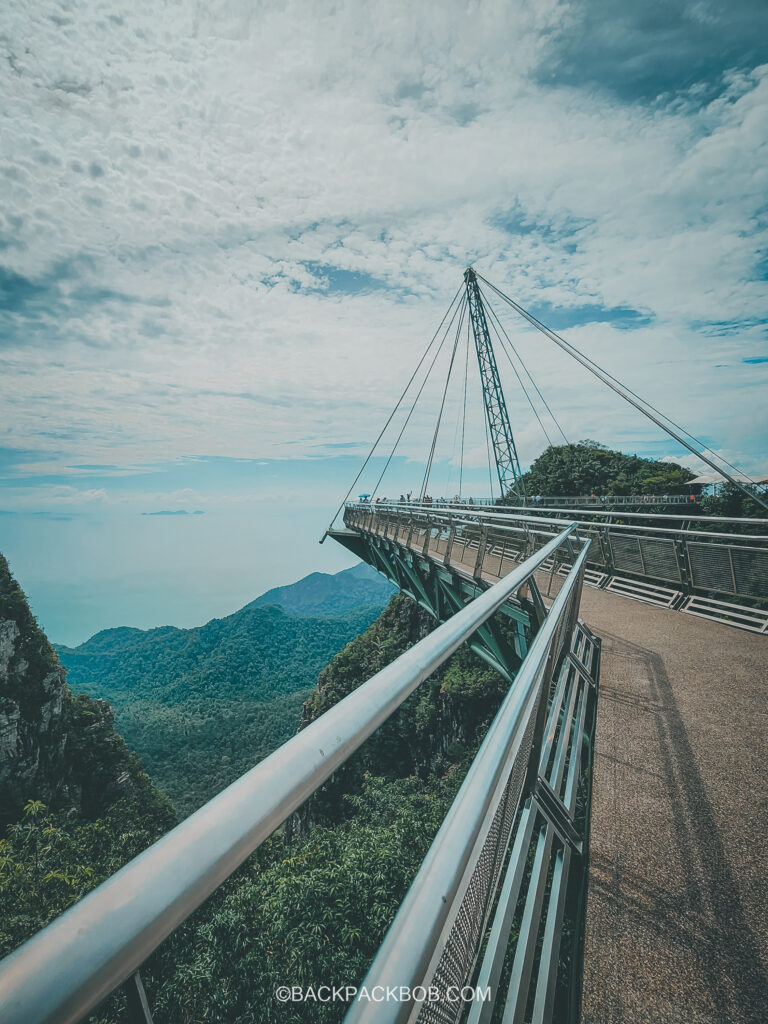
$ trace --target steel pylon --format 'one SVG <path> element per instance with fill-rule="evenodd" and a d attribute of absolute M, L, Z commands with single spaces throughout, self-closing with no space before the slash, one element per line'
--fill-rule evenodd
<path fill-rule="evenodd" d="M 474 268 L 468 267 L 464 274 L 467 298 L 481 378 L 485 411 L 494 453 L 498 478 L 502 497 L 512 494 L 524 504 L 526 496 L 514 440 L 495 358 L 483 302 Z"/>

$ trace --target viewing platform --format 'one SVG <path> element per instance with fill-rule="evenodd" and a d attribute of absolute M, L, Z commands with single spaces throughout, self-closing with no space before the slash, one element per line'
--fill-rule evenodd
<path fill-rule="evenodd" d="M 720 578 L 724 588 L 763 586 L 764 527 L 752 520 L 752 536 L 738 536 L 739 522 L 715 524 L 724 532 L 680 530 L 672 523 L 666 530 L 637 519 L 633 527 L 598 524 L 605 540 L 590 555 L 580 613 L 590 630 L 602 639 L 601 683 L 596 726 L 583 974 L 582 1024 L 672 1024 L 680 1021 L 713 1024 L 764 1024 L 768 1007 L 768 901 L 764 845 L 768 829 L 768 806 L 760 794 L 765 791 L 768 642 L 765 611 L 710 599 L 711 608 L 736 609 L 740 628 L 695 612 L 683 616 L 663 599 L 663 579 L 648 579 L 660 589 L 627 595 L 606 586 L 605 566 L 594 563 L 604 550 L 629 551 L 629 540 L 647 555 L 657 543 L 662 556 L 677 544 L 691 544 L 712 581 L 717 565 L 745 565 L 751 576 Z M 345 520 L 351 533 L 368 534 L 387 551 L 409 552 L 414 565 L 425 559 L 456 576 L 488 586 L 563 523 L 496 509 L 389 505 L 381 508 L 348 507 Z M 566 550 L 535 575 L 546 605 L 558 591 L 568 566 Z M 587 518 L 580 537 L 596 533 Z M 677 604 L 683 612 L 695 593 Z M 583 542 L 574 534 L 573 550 Z M 639 582 L 637 571 L 626 579 Z"/>

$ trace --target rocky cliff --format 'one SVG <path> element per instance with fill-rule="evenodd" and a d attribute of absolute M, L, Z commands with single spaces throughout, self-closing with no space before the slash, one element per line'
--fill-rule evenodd
<path fill-rule="evenodd" d="M 88 818 L 96 818 L 121 795 L 158 796 L 136 758 L 113 727 L 114 718 L 108 702 L 70 693 L 63 670 L 51 645 L 32 614 L 24 594 L 9 569 L 6 559 L 0 554 L 0 829 L 19 819 L 25 802 L 38 799 L 51 809 L 74 808 Z"/>

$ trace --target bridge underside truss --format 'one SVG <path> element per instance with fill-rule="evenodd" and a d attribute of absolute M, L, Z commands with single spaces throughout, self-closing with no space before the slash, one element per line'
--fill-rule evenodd
<path fill-rule="evenodd" d="M 383 574 L 405 594 L 426 610 L 439 622 L 445 621 L 479 595 L 487 587 L 482 582 L 468 579 L 456 570 L 421 555 L 401 542 L 374 534 L 338 530 L 330 532 L 330 536 Z M 543 616 L 543 605 L 533 583 L 531 598 L 520 597 L 517 602 L 506 602 L 495 616 L 480 627 L 468 645 L 478 656 L 510 682 L 514 680 L 516 672 L 527 652 L 529 643 Z M 503 625 L 497 616 L 502 616 L 506 621 Z"/>

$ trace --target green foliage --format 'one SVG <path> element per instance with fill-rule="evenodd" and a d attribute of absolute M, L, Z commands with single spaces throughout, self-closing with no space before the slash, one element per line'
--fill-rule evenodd
<path fill-rule="evenodd" d="M 304 826 L 288 845 L 275 833 L 187 922 L 175 931 L 141 969 L 156 1019 L 178 1024 L 194 1021 L 234 1024 L 341 1021 L 347 1008 L 343 1003 L 278 1004 L 273 993 L 278 985 L 360 984 L 457 791 L 465 770 L 507 685 L 471 653 L 462 649 L 423 684 L 304 811 Z M 86 822 L 74 812 L 50 814 L 38 803 L 29 804 L 24 820 L 10 830 L 0 852 L 0 897 L 3 903 L 2 951 L 8 950 L 75 901 L 159 835 L 158 810 L 136 783 L 127 795 L 112 805 L 98 821 Z M 251 707 L 242 695 L 230 703 L 220 693 L 205 701 L 192 690 L 183 702 L 152 698 L 139 680 L 140 697 L 125 707 L 126 718 L 144 743 L 154 734 L 158 765 L 165 761 L 179 777 L 202 767 L 220 782 L 229 771 L 239 775 L 237 728 L 250 737 L 251 753 L 265 753 L 281 739 L 265 727 L 265 712 L 279 708 L 285 728 L 295 729 L 294 713 L 305 690 L 270 695 L 261 708 Z M 397 596 L 367 631 L 344 646 L 321 674 L 304 707 L 302 725 L 320 715 L 431 630 L 436 624 L 407 598 Z M 109 763 L 118 750 L 106 734 L 96 747 L 72 751 L 82 769 L 100 777 L 100 757 Z M 72 705 L 86 736 L 100 708 L 81 695 Z M 119 1014 L 119 994 L 98 1011 L 99 1024 L 111 1024 Z M 137 638 L 128 630 L 113 641 L 127 656 Z M 99 658 L 110 652 L 110 639 L 94 638 Z M 169 675 L 168 693 L 180 693 L 179 678 Z M 278 626 L 286 617 L 261 608 Z M 193 799 L 179 788 L 177 799 Z"/>
<path fill-rule="evenodd" d="M 13 578 L 5 559 L 0 555 L 0 619 L 3 634 L 4 656 L 0 671 L 0 711 L 5 738 L 0 756 L 0 829 L 19 820 L 24 806 L 43 801 L 53 810 L 74 808 L 84 818 L 96 818 L 129 792 L 166 825 L 174 818 L 168 801 L 157 792 L 120 735 L 114 730 L 111 706 L 84 695 L 73 696 L 65 681 L 65 674 L 49 642 L 32 615 L 24 593 Z"/>
<path fill-rule="evenodd" d="M 129 745 L 142 753 L 142 761 L 151 777 L 169 798 L 181 818 L 185 817 L 252 767 L 295 733 L 303 701 L 310 691 L 303 688 L 296 693 L 276 696 L 267 701 L 232 700 L 196 698 L 171 706 L 143 699 L 126 703 L 119 712 L 119 725 Z"/>
<path fill-rule="evenodd" d="M 29 717 L 37 712 L 45 699 L 44 680 L 52 673 L 57 673 L 60 669 L 54 650 L 39 626 L 29 607 L 25 594 L 11 573 L 6 558 L 0 553 L 0 620 L 9 620 L 18 628 L 18 638 L 12 663 L 8 666 L 7 677 L 0 696 L 0 710 L 4 701 L 13 701 L 20 709 L 23 717 Z M 14 669 L 23 665 L 23 671 Z"/>
<path fill-rule="evenodd" d="M 497 709 L 508 686 L 502 677 L 466 648 L 462 648 L 417 688 L 404 704 L 312 798 L 300 818 L 300 830 L 310 824 L 340 820 L 344 806 L 342 795 L 357 790 L 363 773 L 368 772 L 392 778 L 416 774 L 425 779 L 448 770 L 449 765 L 463 764 L 469 753 L 474 750 Z M 430 632 L 438 624 L 408 598 L 398 594 L 368 630 L 345 647 L 320 674 L 317 688 L 306 702 L 302 725 L 308 724 Z M 508 629 L 506 617 L 496 616 L 501 631 Z"/>
<path fill-rule="evenodd" d="M 118 727 L 182 817 L 192 812 L 295 733 L 302 702 L 317 679 L 318 672 L 347 641 L 367 628 L 380 609 L 368 607 L 327 619 L 289 615 L 277 605 L 259 606 L 252 604 L 229 616 L 190 630 L 167 627 L 147 631 L 125 628 L 103 631 L 75 649 L 59 647 L 73 690 L 87 690 L 109 699 L 114 708 Z"/>
<path fill-rule="evenodd" d="M 694 473 L 674 463 L 658 461 L 611 450 L 593 441 L 586 440 L 573 445 L 550 446 L 534 462 L 523 478 L 527 495 L 548 496 L 674 494 L 686 493 L 686 482 L 694 478 Z"/>
<path fill-rule="evenodd" d="M 432 780 L 427 784 L 413 777 L 386 782 L 366 774 L 360 795 L 347 799 L 349 814 L 336 828 L 320 827 L 288 849 L 273 841 L 212 899 L 205 909 L 167 941 L 144 972 L 157 1017 L 172 1024 L 196 1020 L 248 1024 L 254 1020 L 283 1023 L 340 1021 L 347 1008 L 342 1004 L 279 1004 L 273 994 L 279 985 L 359 984 L 388 928 L 459 786 L 460 774 Z"/>
<path fill-rule="evenodd" d="M 345 642 L 366 628 L 378 613 L 378 608 L 361 608 L 345 616 L 324 619 L 291 616 L 277 606 L 255 607 L 250 605 L 223 619 L 215 619 L 200 628 L 186 629 L 167 627 L 145 631 L 123 628 L 101 632 L 76 648 L 58 647 L 59 654 L 68 671 L 70 686 L 77 691 L 88 689 L 120 706 L 121 702 L 143 697 L 171 706 L 191 698 L 268 698 L 278 694 L 293 693 L 314 683 L 318 672 Z"/>
<path fill-rule="evenodd" d="M 333 575 L 322 573 L 313 573 L 294 584 L 273 589 L 256 599 L 251 606 L 258 607 L 270 604 L 277 604 L 290 614 L 301 616 L 322 617 L 345 615 L 352 611 L 368 606 L 384 607 L 396 590 L 395 586 L 365 562 L 360 562 L 356 566 Z"/>
<path fill-rule="evenodd" d="M 718 487 L 715 494 L 706 496 L 701 499 L 700 507 L 704 515 L 740 518 L 761 518 L 768 517 L 768 513 L 765 508 L 752 498 L 747 495 L 738 487 L 729 484 Z M 729 525 L 728 530 L 732 532 L 734 527 Z"/>
<path fill-rule="evenodd" d="M 0 839 L 0 957 L 6 955 L 142 851 L 164 833 L 173 820 L 157 812 L 157 805 L 146 801 L 146 791 L 118 800 L 98 821 L 84 821 L 75 809 L 53 813 L 40 801 L 29 801 L 25 806 L 22 820 L 7 829 L 5 838 Z"/>

